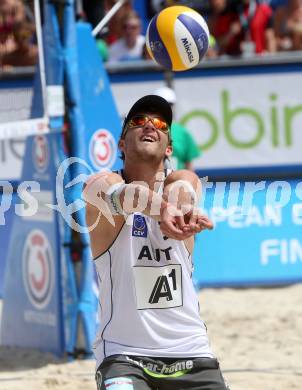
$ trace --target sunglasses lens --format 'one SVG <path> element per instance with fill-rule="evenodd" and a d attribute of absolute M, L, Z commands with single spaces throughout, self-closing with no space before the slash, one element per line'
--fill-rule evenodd
<path fill-rule="evenodd" d="M 154 126 L 158 129 L 165 132 L 166 131 L 168 131 L 168 126 L 166 122 L 159 118 L 156 118 L 156 117 L 152 119 Z"/>
<path fill-rule="evenodd" d="M 144 126 L 146 122 L 146 117 L 140 116 L 136 116 L 132 118 L 129 124 L 131 126 Z"/>
<path fill-rule="evenodd" d="M 143 116 L 137 115 L 139 116 L 135 116 L 129 121 L 128 125 L 130 128 L 133 127 L 143 127 L 149 120 L 152 122 L 156 129 L 166 133 L 169 131 L 169 127 L 167 123 L 162 119 L 158 117 L 153 117 Z"/>

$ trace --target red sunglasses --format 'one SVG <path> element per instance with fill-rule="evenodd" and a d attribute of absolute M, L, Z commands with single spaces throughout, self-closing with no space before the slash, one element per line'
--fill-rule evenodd
<path fill-rule="evenodd" d="M 169 133 L 170 128 L 168 124 L 165 120 L 161 118 L 156 116 L 152 117 L 147 115 L 135 115 L 135 116 L 131 118 L 128 122 L 126 126 L 126 130 L 129 128 L 139 127 L 143 127 L 147 122 L 151 121 L 155 128 L 161 131 L 166 134 Z"/>

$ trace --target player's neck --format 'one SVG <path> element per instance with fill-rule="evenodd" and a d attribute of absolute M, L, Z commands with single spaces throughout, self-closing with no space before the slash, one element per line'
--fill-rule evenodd
<path fill-rule="evenodd" d="M 151 190 L 153 190 L 154 184 L 157 181 L 159 181 L 164 177 L 158 173 L 164 172 L 164 167 L 163 163 L 156 165 L 145 164 L 141 163 L 140 165 L 137 164 L 133 165 L 129 162 L 125 164 L 123 169 L 124 177 L 127 183 L 130 183 L 134 181 L 141 181 L 146 183 Z"/>

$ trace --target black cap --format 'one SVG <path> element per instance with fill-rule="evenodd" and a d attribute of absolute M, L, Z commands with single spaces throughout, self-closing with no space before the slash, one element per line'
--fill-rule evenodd
<path fill-rule="evenodd" d="M 124 121 L 123 125 L 122 134 L 123 134 L 125 126 L 130 119 L 136 114 L 141 113 L 147 112 L 156 113 L 160 114 L 163 118 L 168 124 L 171 128 L 173 114 L 172 109 L 169 103 L 163 98 L 157 95 L 146 95 L 138 100 L 132 107 L 128 113 Z"/>

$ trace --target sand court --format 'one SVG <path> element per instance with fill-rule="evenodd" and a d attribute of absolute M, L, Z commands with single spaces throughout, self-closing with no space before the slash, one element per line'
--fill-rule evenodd
<path fill-rule="evenodd" d="M 212 348 L 220 361 L 224 375 L 232 390 L 283 390 L 302 389 L 302 307 L 301 303 L 302 293 L 302 284 L 273 288 L 227 289 L 206 289 L 199 292 L 202 316 L 207 325 Z M 68 361 L 64 359 L 59 359 L 51 355 L 34 351 L 15 348 L 0 347 L 0 390 L 22 390 L 26 389 L 37 390 L 55 389 L 68 390 L 95 390 L 94 373 L 94 360 L 84 360 Z"/>

